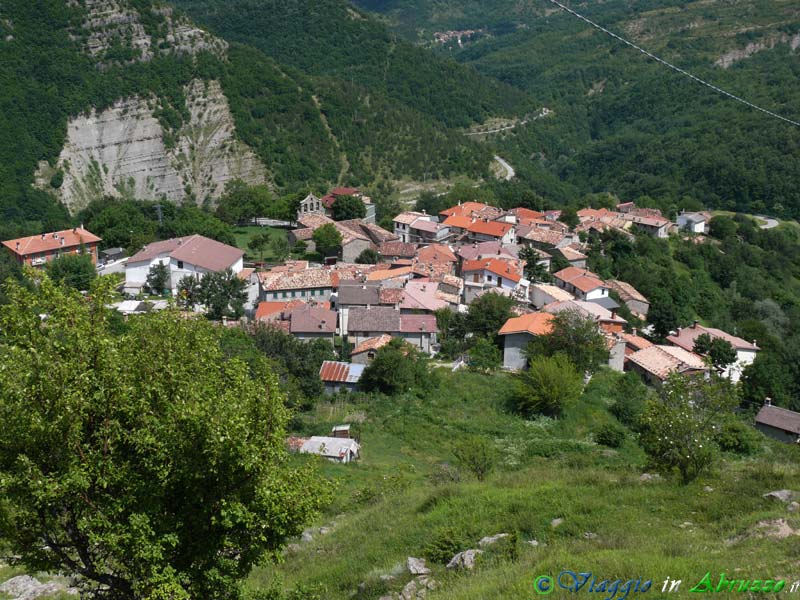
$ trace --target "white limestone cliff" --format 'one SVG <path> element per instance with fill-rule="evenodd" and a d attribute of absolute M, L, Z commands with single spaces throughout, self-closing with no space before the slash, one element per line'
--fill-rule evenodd
<path fill-rule="evenodd" d="M 194 80 L 185 88 L 186 106 L 191 116 L 176 132 L 165 132 L 154 113 L 158 99 L 136 97 L 120 100 L 108 109 L 74 117 L 68 124 L 67 139 L 56 164 L 41 163 L 36 178 L 36 186 L 54 192 L 73 214 L 87 205 L 91 200 L 105 196 L 145 199 L 166 199 L 177 202 L 192 201 L 198 204 L 218 198 L 228 180 L 239 179 L 255 184 L 267 183 L 266 168 L 248 146 L 235 138 L 233 118 L 219 82 Z M 63 182 L 55 191 L 50 185 L 53 174 L 60 170 L 63 174 Z"/>

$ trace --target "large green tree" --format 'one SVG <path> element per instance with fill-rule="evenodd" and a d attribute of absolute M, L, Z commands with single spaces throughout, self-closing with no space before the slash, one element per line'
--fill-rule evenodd
<path fill-rule="evenodd" d="M 593 372 L 608 361 L 609 352 L 605 337 L 600 331 L 596 322 L 592 319 L 584 317 L 576 311 L 569 310 L 558 313 L 553 317 L 551 331 L 547 334 L 536 336 L 530 343 L 525 352 L 531 360 L 540 355 L 549 356 L 560 354 L 567 356 L 576 368 L 581 372 Z"/>
<path fill-rule="evenodd" d="M 239 598 L 239 582 L 258 561 L 277 556 L 287 538 L 297 534 L 328 497 L 328 488 L 310 467 L 289 466 L 284 445 L 288 414 L 276 379 L 264 363 L 255 371 L 240 360 L 226 360 L 219 346 L 219 330 L 203 320 L 185 320 L 170 310 L 131 319 L 121 335 L 110 331 L 111 283 L 98 278 L 88 298 L 41 275 L 37 286 L 30 289 L 12 282 L 7 290 L 11 302 L 0 310 L 0 442 L 0 532 L 15 560 L 30 569 L 69 573 L 90 593 L 119 600 L 208 598 L 225 600 Z"/>
<path fill-rule="evenodd" d="M 96 270 L 91 258 L 87 255 L 81 255 L 69 254 L 57 258 L 51 261 L 47 265 L 47 270 L 50 277 L 57 282 L 63 282 L 71 287 L 80 290 L 88 290 L 91 283 L 97 275 Z"/>
<path fill-rule="evenodd" d="M 313 232 L 312 238 L 316 245 L 316 250 L 323 256 L 332 256 L 336 255 L 341 251 L 342 241 L 342 235 L 333 224 L 329 223 L 320 227 Z"/>
<path fill-rule="evenodd" d="M 521 414 L 528 416 L 541 414 L 553 416 L 560 416 L 577 401 L 582 391 L 582 377 L 570 360 L 563 353 L 552 356 L 539 356 L 532 359 L 529 369 L 520 374 L 511 402 L 514 409 Z"/>
<path fill-rule="evenodd" d="M 246 287 L 247 283 L 231 270 L 227 268 L 226 272 L 206 273 L 202 278 L 199 285 L 199 302 L 205 306 L 207 318 L 214 320 L 219 320 L 223 318 L 240 319 L 244 313 L 244 303 L 247 298 Z"/>
<path fill-rule="evenodd" d="M 362 200 L 353 196 L 338 196 L 333 204 L 332 215 L 334 220 L 338 221 L 354 219 L 363 219 L 366 215 L 366 206 Z"/>
<path fill-rule="evenodd" d="M 365 370 L 360 381 L 361 387 L 368 391 L 378 391 L 390 395 L 396 394 L 414 389 L 424 388 L 431 383 L 430 370 L 427 363 L 427 359 L 415 348 L 401 339 L 395 338 L 378 351 L 375 358 Z"/>

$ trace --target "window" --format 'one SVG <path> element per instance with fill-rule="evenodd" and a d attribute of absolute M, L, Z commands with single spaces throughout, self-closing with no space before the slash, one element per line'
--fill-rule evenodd
<path fill-rule="evenodd" d="M 179 261 L 181 260 L 177 261 L 177 265 L 178 269 L 182 269 L 184 268 L 184 264 L 183 261 Z"/>
<path fill-rule="evenodd" d="M 291 298 L 295 298 L 296 294 L 295 291 L 292 291 L 291 294 Z"/>
<path fill-rule="evenodd" d="M 373 351 L 369 351 L 367 354 L 368 361 L 369 360 L 374 360 L 376 356 L 376 353 Z"/>
<path fill-rule="evenodd" d="M 287 298 L 287 292 L 285 291 L 283 292 L 282 293 L 282 298 Z"/>

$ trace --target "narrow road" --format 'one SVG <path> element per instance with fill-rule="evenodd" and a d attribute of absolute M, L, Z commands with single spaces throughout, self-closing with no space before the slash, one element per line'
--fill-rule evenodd
<path fill-rule="evenodd" d="M 538 114 L 534 116 L 510 125 L 485 131 L 464 132 L 464 136 L 473 136 L 493 134 L 514 129 L 519 126 L 520 127 L 525 125 L 528 123 L 550 115 L 552 111 L 546 107 L 543 107 Z"/>
<path fill-rule="evenodd" d="M 515 177 L 515 171 L 513 167 L 509 163 L 499 156 L 495 155 L 494 158 L 506 171 L 506 175 L 502 178 L 509 181 Z"/>
<path fill-rule="evenodd" d="M 760 226 L 761 229 L 771 229 L 776 227 L 779 225 L 779 221 L 773 218 L 761 215 L 755 215 L 755 217 L 764 221 L 766 223 Z"/>

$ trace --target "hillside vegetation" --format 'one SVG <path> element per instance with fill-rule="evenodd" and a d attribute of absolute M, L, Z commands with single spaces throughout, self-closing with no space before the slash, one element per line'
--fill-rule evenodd
<path fill-rule="evenodd" d="M 254 571 L 247 586 L 255 592 L 272 586 L 306 593 L 268 598 L 375 598 L 401 590 L 411 578 L 405 568 L 406 556 L 427 557 L 438 587 L 427 598 L 499 600 L 530 598 L 537 575 L 556 575 L 563 569 L 590 570 L 600 577 L 653 579 L 654 591 L 669 576 L 693 585 L 709 570 L 747 578 L 790 578 L 795 575 L 799 536 L 776 539 L 772 522 L 787 515 L 785 505 L 762 499 L 763 493 L 792 484 L 797 479 L 796 449 L 761 440 L 756 455 L 746 459 L 727 454 L 719 470 L 685 487 L 670 480 L 640 481 L 646 459 L 629 432 L 621 448 L 615 450 L 596 444 L 594 434 L 605 423 L 617 423 L 607 409 L 621 394 L 622 377 L 605 371 L 592 380 L 578 406 L 560 421 L 541 417 L 528 421 L 509 413 L 504 403 L 514 381 L 506 375 L 489 376 L 440 370 L 438 387 L 420 396 L 410 393 L 390 398 L 353 397 L 319 405 L 302 423 L 303 434 L 324 434 L 336 423 L 357 420 L 364 459 L 353 465 L 323 465 L 325 472 L 340 482 L 336 497 L 325 518 L 309 531 L 314 538 L 291 549 L 282 565 Z M 495 471 L 482 483 L 458 466 L 453 449 L 471 435 L 488 439 L 498 455 Z M 500 533 L 513 534 L 512 541 L 488 549 L 474 572 L 452 572 L 443 566 L 455 552 L 476 547 L 479 539 Z M 321 526 L 332 528 L 328 534 L 317 533 Z M 563 519 L 562 525 L 551 526 L 553 519 Z M 796 529 L 797 518 L 787 520 Z"/>
<path fill-rule="evenodd" d="M 477 3 L 436 2 L 425 0 L 408 3 L 363 0 L 359 5 L 384 12 L 392 24 L 412 39 L 431 45 L 433 31 L 484 27 L 488 33 L 461 48 L 451 46 L 442 52 L 489 75 L 527 91 L 536 102 L 554 110 L 555 114 L 506 133 L 499 144 L 525 184 L 547 197 L 564 200 L 585 192 L 612 191 L 629 200 L 644 195 L 674 198 L 691 196 L 711 206 L 749 212 L 768 211 L 778 215 L 797 216 L 800 204 L 797 192 L 800 130 L 724 98 L 669 70 L 545 2 L 519 4 L 501 0 Z M 796 51 L 800 18 L 791 2 L 681 3 L 665 0 L 634 2 L 616 1 L 575 6 L 588 17 L 707 80 L 785 116 L 798 120 L 798 63 Z"/>

